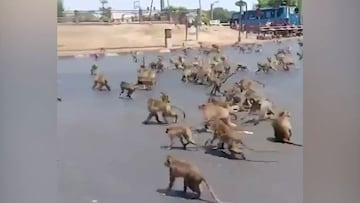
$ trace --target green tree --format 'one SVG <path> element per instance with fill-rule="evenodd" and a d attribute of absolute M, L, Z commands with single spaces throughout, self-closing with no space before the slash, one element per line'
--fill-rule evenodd
<path fill-rule="evenodd" d="M 170 6 L 168 8 L 171 13 L 183 14 L 185 15 L 190 12 L 188 10 L 186 7 L 180 7 L 182 6 L 178 7 Z"/>
<path fill-rule="evenodd" d="M 285 4 L 289 6 L 296 6 L 298 2 L 298 0 L 258 0 L 258 7 L 262 8 L 265 7 L 273 7 L 277 5 L 283 5 Z"/>
<path fill-rule="evenodd" d="M 108 2 L 107 0 L 100 0 L 101 5 L 103 5 L 98 9 L 101 11 L 101 15 L 100 19 L 105 22 L 107 22 L 111 21 L 112 15 L 112 11 L 111 13 L 112 8 L 110 7 L 105 7 L 105 5 L 109 3 Z"/>
<path fill-rule="evenodd" d="M 232 13 L 226 9 L 225 9 L 221 7 L 217 7 L 213 9 L 213 19 L 216 20 L 220 20 L 221 23 L 224 23 L 229 22 L 229 21 L 231 17 Z M 211 12 L 210 10 L 210 14 L 211 16 Z"/>
<path fill-rule="evenodd" d="M 64 15 L 64 9 L 63 0 L 57 0 L 57 17 L 63 17 Z"/>

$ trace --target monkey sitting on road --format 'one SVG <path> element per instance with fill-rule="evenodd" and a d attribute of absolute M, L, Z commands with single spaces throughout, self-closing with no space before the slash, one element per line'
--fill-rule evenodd
<path fill-rule="evenodd" d="M 285 111 L 281 111 L 278 115 L 276 119 L 273 120 L 272 125 L 274 131 L 275 141 L 276 142 L 294 145 L 297 146 L 303 146 L 301 145 L 290 142 L 290 138 L 292 137 L 292 126 L 290 122 L 290 112 Z"/>
<path fill-rule="evenodd" d="M 170 140 L 169 150 L 173 148 L 174 140 L 175 138 L 179 138 L 183 146 L 184 151 L 185 150 L 188 148 L 186 148 L 188 144 L 192 144 L 196 146 L 197 146 L 196 142 L 193 139 L 193 134 L 191 129 L 189 126 L 181 125 L 176 125 L 178 126 L 173 126 L 166 128 L 165 133 L 169 136 Z M 185 138 L 186 144 L 184 141 Z"/>
<path fill-rule="evenodd" d="M 135 92 L 135 90 L 140 88 L 144 86 L 143 85 L 139 85 L 130 83 L 123 81 L 120 83 L 120 87 L 121 91 L 119 95 L 119 99 L 121 96 L 125 91 L 126 89 L 127 93 L 127 97 L 130 99 L 132 99 L 131 95 Z"/>
<path fill-rule="evenodd" d="M 104 85 L 108 91 L 111 91 L 111 89 L 109 85 L 108 86 L 108 81 L 106 80 L 105 75 L 101 72 L 97 72 L 95 75 L 94 79 L 94 83 L 92 87 L 92 89 L 95 89 L 97 86 L 97 88 L 100 92 L 101 90 L 102 92 Z"/>
<path fill-rule="evenodd" d="M 183 178 L 183 184 L 184 182 L 183 191 L 186 195 L 187 191 L 187 188 L 191 189 L 192 191 L 196 193 L 196 195 L 195 199 L 200 199 L 201 193 L 201 191 L 200 186 L 202 182 L 204 182 L 214 200 L 218 203 L 222 203 L 222 201 L 218 199 L 211 187 L 207 182 L 205 178 L 201 175 L 199 168 L 190 162 L 186 160 L 175 157 L 171 155 L 168 155 L 165 160 L 164 165 L 169 168 L 169 180 L 170 178 L 169 184 L 166 190 L 166 194 L 168 194 L 171 190 L 173 186 L 176 179 L 177 178 Z"/>

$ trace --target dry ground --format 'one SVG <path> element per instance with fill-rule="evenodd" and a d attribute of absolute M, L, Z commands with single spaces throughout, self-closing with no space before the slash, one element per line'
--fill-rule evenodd
<path fill-rule="evenodd" d="M 85 53 L 92 52 L 101 48 L 109 49 L 115 52 L 134 50 L 158 49 L 164 45 L 164 28 L 171 28 L 172 30 L 173 47 L 181 46 L 185 40 L 185 26 L 181 25 L 177 26 L 170 24 L 122 24 L 120 25 L 58 25 L 58 51 L 59 55 L 64 55 L 74 53 Z M 237 40 L 238 32 L 227 27 L 217 26 L 219 27 L 206 27 L 201 30 L 199 34 L 199 41 L 207 43 L 216 43 L 220 45 L 228 45 L 233 43 Z M 190 46 L 196 44 L 196 34 L 187 36 L 190 41 L 185 42 Z M 255 36 L 249 36 L 246 40 L 243 36 L 243 42 L 252 42 L 256 41 Z"/>

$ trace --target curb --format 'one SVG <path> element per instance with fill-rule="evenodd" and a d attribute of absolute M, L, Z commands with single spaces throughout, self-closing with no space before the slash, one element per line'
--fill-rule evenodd
<path fill-rule="evenodd" d="M 183 47 L 179 46 L 180 47 L 169 48 L 171 49 L 163 48 L 157 48 L 141 50 L 137 50 L 135 49 L 131 51 L 127 51 L 111 52 L 103 54 L 99 54 L 100 59 L 101 58 L 103 57 L 114 56 L 121 56 L 130 54 L 133 52 L 143 53 L 150 52 L 166 53 L 170 53 L 173 51 L 175 51 L 183 49 Z M 84 58 L 93 58 L 95 54 L 93 53 L 90 53 L 86 54 L 74 54 L 64 55 L 58 56 L 58 59 L 65 59 Z M 273 42 L 271 41 L 273 40 L 263 40 L 265 41 L 254 42 L 257 43 L 264 44 Z M 284 38 L 280 40 L 282 41 L 289 40 L 293 40 L 297 38 Z M 191 48 L 199 49 L 198 48 L 200 47 L 196 45 L 193 46 L 191 45 L 186 47 Z M 232 45 L 233 44 L 222 44 L 224 45 L 220 45 L 220 47 L 228 47 Z M 247 43 L 239 43 L 242 44 L 249 44 Z"/>
<path fill-rule="evenodd" d="M 89 53 L 90 54 L 71 54 L 67 55 L 57 56 L 58 59 L 66 59 L 83 58 L 94 58 L 95 56 L 94 52 L 93 54 Z M 174 48 L 168 49 L 164 48 L 164 49 L 143 50 L 139 51 L 135 50 L 134 51 L 142 53 L 151 52 L 166 53 L 170 53 L 173 51 L 179 50 L 183 48 L 180 47 L 178 48 Z M 121 56 L 131 54 L 131 51 L 122 51 L 124 52 L 112 53 L 98 54 L 99 58 L 113 56 Z"/>

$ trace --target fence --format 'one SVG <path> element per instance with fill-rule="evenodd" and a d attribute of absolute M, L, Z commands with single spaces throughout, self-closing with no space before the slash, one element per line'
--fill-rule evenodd
<path fill-rule="evenodd" d="M 164 11 L 156 10 L 140 10 L 119 10 L 97 11 L 80 11 L 76 10 L 72 11 L 63 11 L 62 17 L 58 17 L 58 23 L 75 23 L 79 24 L 84 23 L 138 23 L 146 23 L 150 22 L 155 23 L 166 23 L 183 24 L 187 24 L 189 16 L 197 19 L 197 10 L 176 11 L 172 11 L 162 10 Z"/>

